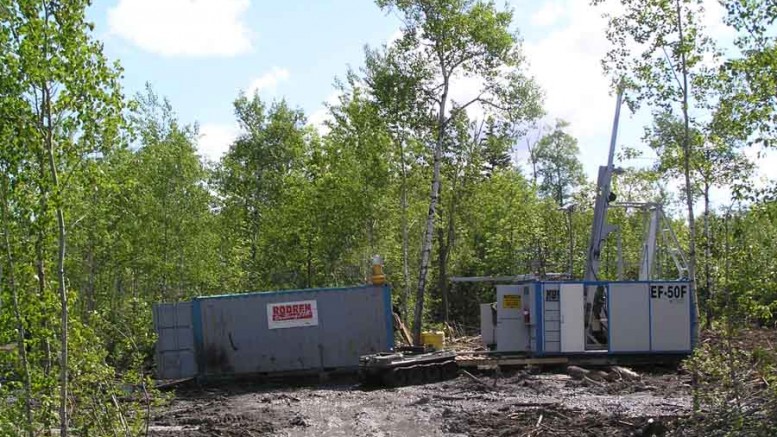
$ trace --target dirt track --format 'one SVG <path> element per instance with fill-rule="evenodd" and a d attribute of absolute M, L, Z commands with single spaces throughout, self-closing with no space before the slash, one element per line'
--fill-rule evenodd
<path fill-rule="evenodd" d="M 159 412 L 152 422 L 151 435 L 159 437 L 207 436 L 252 436 L 267 435 L 290 436 L 389 436 L 596 435 L 651 435 L 678 416 L 686 415 L 691 407 L 687 377 L 672 373 L 642 375 L 641 381 L 631 382 L 621 381 L 596 383 L 576 381 L 564 374 L 536 374 L 517 373 L 510 375 L 477 375 L 483 383 L 461 376 L 454 380 L 421 386 L 386 389 L 363 390 L 353 380 L 305 387 L 282 387 L 278 385 L 236 384 L 220 387 L 180 389 L 170 406 Z M 648 419 L 654 419 L 654 423 L 648 427 Z"/>

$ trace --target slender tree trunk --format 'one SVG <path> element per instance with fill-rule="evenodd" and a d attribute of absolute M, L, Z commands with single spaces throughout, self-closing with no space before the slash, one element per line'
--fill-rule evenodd
<path fill-rule="evenodd" d="M 532 273 L 540 277 L 544 276 L 546 272 L 546 253 L 545 246 L 542 236 L 547 234 L 544 228 L 544 222 L 542 222 L 540 218 L 535 218 L 534 225 L 534 241 L 536 252 L 536 257 L 532 264 Z"/>
<path fill-rule="evenodd" d="M 438 252 L 438 288 L 441 299 L 441 311 L 442 321 L 447 323 L 449 319 L 449 300 L 447 282 L 447 262 L 449 251 L 450 234 L 446 235 L 446 228 L 441 225 L 437 230 Z M 437 213 L 441 220 L 445 213 L 445 209 L 438 209 Z M 451 200 L 451 204 L 448 212 L 449 220 L 452 220 L 451 216 L 453 207 L 453 200 Z M 451 197 L 455 196 L 455 181 L 451 191 Z M 447 226 L 447 233 L 451 231 L 450 226 Z"/>
<path fill-rule="evenodd" d="M 442 320 L 447 323 L 449 315 L 449 303 L 447 285 L 447 261 L 448 247 L 446 243 L 445 230 L 441 225 L 438 230 L 438 287 L 440 292 L 442 309 Z"/>
<path fill-rule="evenodd" d="M 401 180 L 401 197 L 400 201 L 401 211 L 402 243 L 403 282 L 403 290 L 401 306 L 402 316 L 406 323 L 408 322 L 408 308 L 411 290 L 410 289 L 409 266 L 409 255 L 408 218 L 407 189 L 407 170 L 405 161 L 404 138 L 400 138 L 399 142 L 400 150 Z"/>
<path fill-rule="evenodd" d="M 443 307 L 443 322 L 449 322 L 450 300 L 447 278 L 447 264 L 449 260 L 449 256 L 453 246 L 455 237 L 455 213 L 457 206 L 458 194 L 461 190 L 459 183 L 459 173 L 463 170 L 460 168 L 456 168 L 454 177 L 451 188 L 451 197 L 448 210 L 447 231 L 447 235 L 440 231 L 439 284 Z"/>
<path fill-rule="evenodd" d="M 28 437 L 33 437 L 32 400 L 32 395 L 30 370 L 25 343 L 26 337 L 25 325 L 21 313 L 17 288 L 15 278 L 15 265 L 11 247 L 10 236 L 7 213 L 7 187 L 5 178 L 3 178 L 2 195 L 2 218 L 4 236 L 8 266 L 8 281 L 12 299 L 12 304 L 17 331 L 18 351 L 23 375 L 22 375 L 24 387 L 24 404 L 26 423 L 24 428 Z"/>
<path fill-rule="evenodd" d="M 310 236 L 308 236 L 307 243 L 307 288 L 311 288 L 312 286 L 312 244 Z"/>
<path fill-rule="evenodd" d="M 46 293 L 46 261 L 45 257 L 46 239 L 46 232 L 48 224 L 48 197 L 50 193 L 47 180 L 47 163 L 45 146 L 36 151 L 38 170 L 39 197 L 38 202 L 39 210 L 36 214 L 35 226 L 36 230 L 36 240 L 35 244 L 36 256 L 35 268 L 36 268 L 39 305 L 40 310 L 43 314 L 42 321 L 42 332 L 47 333 L 49 329 L 49 311 Z M 48 379 L 52 366 L 52 360 L 51 341 L 48 335 L 43 335 L 41 345 L 43 355 L 42 364 L 44 376 Z M 38 125 L 42 131 L 45 125 L 45 108 L 43 104 L 44 94 L 42 90 L 40 96 L 42 102 L 38 105 L 37 90 L 35 90 L 36 113 Z M 51 424 L 49 415 L 43 415 L 42 425 L 46 435 L 51 435 Z M 48 14 L 45 19 L 48 20 Z"/>
<path fill-rule="evenodd" d="M 446 103 L 448 95 L 449 79 L 446 73 L 444 75 L 443 93 L 440 100 L 437 124 L 437 140 L 434 148 L 433 165 L 433 172 L 430 197 L 430 204 L 427 217 L 422 247 L 418 286 L 416 293 L 416 300 L 413 331 L 414 343 L 420 344 L 422 326 L 424 295 L 434 232 L 434 226 L 441 181 L 440 180 L 443 140 L 444 140 L 446 119 L 445 115 Z"/>
<path fill-rule="evenodd" d="M 510 269 L 507 273 L 513 274 L 517 273 L 513 270 L 518 264 L 518 260 L 516 259 L 515 240 L 515 233 L 514 218 L 509 219 L 508 242 L 508 246 L 510 257 Z M 508 211 L 513 211 L 514 200 L 515 194 L 515 184 L 511 183 L 509 186 L 509 192 Z"/>
<path fill-rule="evenodd" d="M 67 405 L 68 391 L 68 302 L 66 289 L 64 264 L 65 258 L 66 233 L 62 201 L 57 169 L 54 152 L 53 136 L 53 120 L 51 106 L 51 91 L 44 82 L 42 89 L 46 123 L 43 127 L 45 135 L 45 146 L 48 157 L 48 161 L 53 190 L 57 200 L 55 210 L 57 220 L 58 238 L 58 289 L 61 307 L 60 382 L 60 407 L 59 411 L 60 421 L 60 437 L 68 437 L 69 428 Z"/>
<path fill-rule="evenodd" d="M 676 5 L 679 37 L 683 86 L 682 100 L 682 108 L 684 124 L 683 151 L 683 169 L 684 173 L 689 232 L 689 254 L 688 269 L 690 296 L 692 300 L 695 313 L 699 317 L 699 306 L 698 299 L 695 295 L 696 287 L 695 271 L 696 267 L 696 241 L 693 193 L 691 174 L 691 167 L 692 145 L 690 139 L 689 94 L 688 75 L 682 13 L 680 0 L 676 0 Z M 694 411 L 699 411 L 700 403 L 697 393 L 698 381 L 697 371 L 692 373 L 692 384 L 694 393 L 693 400 Z M 700 324 L 696 323 L 694 335 L 698 340 L 700 332 Z"/>
<path fill-rule="evenodd" d="M 730 211 L 731 207 L 730 206 L 724 217 L 724 288 L 726 308 L 731 308 L 730 293 L 730 279 L 729 275 L 730 269 L 730 250 L 729 231 Z"/>
<path fill-rule="evenodd" d="M 46 278 L 44 249 L 46 236 L 45 233 L 45 225 L 47 221 L 47 212 L 48 206 L 47 202 L 46 179 L 46 160 L 44 155 L 44 151 L 39 151 L 38 156 L 39 175 L 40 181 L 39 194 L 40 196 L 38 218 L 36 218 L 36 223 L 37 233 L 35 245 L 36 253 L 36 261 L 35 265 L 37 274 L 38 296 L 42 308 L 46 311 L 46 301 L 45 290 Z M 42 340 L 43 357 L 43 367 L 44 373 L 47 377 L 51 368 L 51 346 L 49 338 L 47 336 Z M 48 329 L 48 321 L 47 317 L 43 317 L 42 329 L 45 333 Z M 39 122 L 43 127 L 43 111 L 40 111 Z"/>
<path fill-rule="evenodd" d="M 689 98 L 689 92 L 687 64 L 685 53 L 683 26 L 681 11 L 680 0 L 676 0 L 676 5 L 678 17 L 678 30 L 681 43 L 680 51 L 681 55 L 681 63 L 683 84 L 682 107 L 684 126 L 683 149 L 683 168 L 685 184 L 686 199 L 689 228 L 689 262 L 688 271 L 692 297 L 695 293 L 696 243 L 695 220 L 693 204 L 693 188 L 691 176 L 691 156 L 693 151 L 690 139 Z M 698 300 L 694 298 L 694 303 L 696 314 L 699 315 Z M 698 339 L 699 328 L 697 323 L 697 330 L 696 334 Z"/>
<path fill-rule="evenodd" d="M 535 148 L 534 148 L 527 136 L 526 141 L 527 148 L 529 155 L 530 162 L 532 169 L 532 178 L 533 186 L 536 187 L 537 183 L 537 160 L 535 154 Z"/>
<path fill-rule="evenodd" d="M 574 242 L 573 231 L 572 214 L 572 210 L 568 208 L 567 212 L 568 224 L 569 250 L 569 255 L 568 266 L 569 276 L 570 280 L 573 276 L 574 256 Z"/>
<path fill-rule="evenodd" d="M 711 306 L 713 294 L 713 285 L 711 269 L 711 248 L 713 243 L 710 222 L 710 186 L 709 182 L 705 181 L 704 188 L 704 218 L 705 250 L 704 256 L 705 260 L 705 280 L 706 298 L 705 313 L 706 319 L 705 323 L 707 328 L 711 327 L 713 315 Z"/>
<path fill-rule="evenodd" d="M 544 273 L 544 258 L 541 239 L 540 235 L 542 231 L 540 228 L 539 232 L 534 232 L 535 257 L 529 270 L 536 275 L 540 275 Z M 542 133 L 541 127 L 537 135 L 537 138 L 534 142 L 533 146 L 527 136 L 526 143 L 532 170 L 532 186 L 536 191 L 538 181 L 537 168 L 536 145 L 540 138 Z M 535 231 L 538 229 L 536 226 Z"/>
<path fill-rule="evenodd" d="M 186 264 L 186 260 L 185 256 L 183 243 L 179 241 L 178 246 L 179 244 L 178 268 L 177 277 L 177 287 L 175 299 L 178 300 L 183 298 L 186 289 L 190 290 L 190 292 L 197 292 L 197 283 L 193 286 L 187 287 L 186 280 L 187 280 L 184 268 Z M 182 235 L 182 233 L 179 229 L 178 235 Z"/>
<path fill-rule="evenodd" d="M 94 237 L 93 232 L 90 232 L 89 239 L 87 256 L 88 272 L 86 307 L 86 314 L 84 314 L 83 320 L 89 321 L 92 312 L 95 308 L 95 277 L 94 244 Z"/>
<path fill-rule="evenodd" d="M 168 235 L 169 231 L 168 220 L 168 207 L 167 205 L 168 191 L 166 186 L 165 191 L 162 201 L 163 221 L 162 259 L 163 261 L 162 268 L 162 282 L 161 286 L 162 294 L 162 301 L 166 301 L 169 299 L 168 286 L 168 282 L 169 244 Z"/>
<path fill-rule="evenodd" d="M 250 212 L 251 222 L 249 223 L 249 227 L 251 233 L 250 238 L 251 239 L 249 256 L 250 258 L 250 264 L 248 268 L 249 287 L 255 287 L 258 280 L 257 260 L 258 252 L 258 230 L 259 216 L 258 207 L 256 206 L 257 202 L 255 201 L 253 206 L 254 210 Z"/>

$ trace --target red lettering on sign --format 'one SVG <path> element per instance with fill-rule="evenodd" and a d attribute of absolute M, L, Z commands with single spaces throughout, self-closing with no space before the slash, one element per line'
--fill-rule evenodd
<path fill-rule="evenodd" d="M 280 321 L 313 319 L 313 314 L 312 305 L 308 302 L 303 304 L 291 304 L 274 306 L 272 310 L 272 320 L 275 322 Z"/>

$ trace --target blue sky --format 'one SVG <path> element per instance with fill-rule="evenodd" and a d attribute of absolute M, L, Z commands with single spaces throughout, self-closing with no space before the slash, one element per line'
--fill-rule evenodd
<path fill-rule="evenodd" d="M 358 68 L 362 64 L 364 44 L 376 46 L 389 41 L 399 33 L 400 21 L 395 15 L 380 10 L 371 0 L 297 0 L 275 1 L 241 0 L 97 0 L 88 13 L 96 28 L 95 35 L 104 42 L 107 56 L 120 61 L 125 70 L 124 88 L 127 95 L 141 90 L 149 81 L 158 93 L 169 98 L 183 122 L 199 122 L 201 134 L 199 149 L 208 159 L 217 159 L 237 133 L 231 104 L 240 90 L 256 90 L 266 99 L 285 97 L 291 104 L 302 107 L 312 124 L 319 124 L 325 117 L 323 102 L 335 98 L 333 83 L 336 77 L 344 77 L 348 67 Z M 601 71 L 600 60 L 609 47 L 604 34 L 606 23 L 601 17 L 603 9 L 589 6 L 588 0 L 512 0 L 507 3 L 515 10 L 514 25 L 522 35 L 530 72 L 545 90 L 548 119 L 563 118 L 571 122 L 571 131 L 579 140 L 582 161 L 589 176 L 593 178 L 597 166 L 605 163 L 615 99 L 609 95 L 608 82 Z M 647 117 L 626 112 L 621 119 L 620 144 L 637 145 Z M 707 0 L 712 34 L 724 35 L 727 30 L 720 23 L 721 12 L 716 0 Z M 633 165 L 650 165 L 650 155 Z"/>

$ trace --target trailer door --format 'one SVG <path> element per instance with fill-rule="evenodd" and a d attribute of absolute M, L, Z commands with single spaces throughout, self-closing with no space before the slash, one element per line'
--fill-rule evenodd
<path fill-rule="evenodd" d="M 560 288 L 561 326 L 561 352 L 583 352 L 585 349 L 584 306 L 584 293 L 582 284 L 562 284 Z"/>
<path fill-rule="evenodd" d="M 197 366 L 195 358 L 195 349 L 193 340 L 192 319 L 192 304 L 188 302 L 168 304 L 156 304 L 153 308 L 154 325 L 158 338 L 156 346 L 156 378 L 161 379 L 174 379 L 191 377 L 197 375 Z"/>

